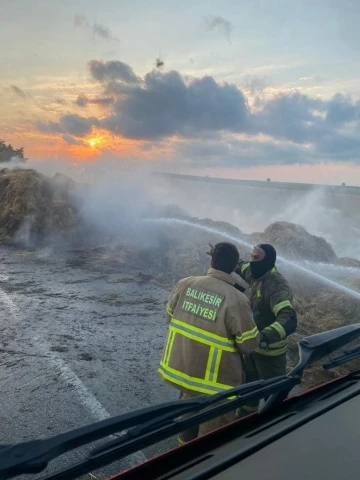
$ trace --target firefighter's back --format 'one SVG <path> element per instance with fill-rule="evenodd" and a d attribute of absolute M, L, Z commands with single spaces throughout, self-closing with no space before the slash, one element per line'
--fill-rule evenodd
<path fill-rule="evenodd" d="M 242 358 L 237 344 L 237 339 L 241 344 L 241 338 L 242 333 L 252 332 L 253 337 L 248 340 L 254 340 L 257 335 L 257 330 L 251 316 L 249 301 L 246 296 L 234 287 L 234 279 L 230 274 L 211 268 L 206 276 L 189 277 L 181 281 L 174 304 L 169 306 L 171 317 L 170 327 L 159 371 L 165 379 L 181 390 L 187 390 L 210 394 L 230 388 L 243 382 L 243 371 Z"/>

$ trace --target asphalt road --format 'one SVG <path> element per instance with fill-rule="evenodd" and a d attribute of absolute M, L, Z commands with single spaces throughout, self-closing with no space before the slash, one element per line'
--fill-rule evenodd
<path fill-rule="evenodd" d="M 169 291 L 153 283 L 139 283 L 135 270 L 127 271 L 124 267 L 109 268 L 93 262 L 82 251 L 62 252 L 35 252 L 0 246 L 0 399 L 1 443 L 6 444 L 44 438 L 102 419 L 177 398 L 176 392 L 161 382 L 156 373 L 167 327 L 163 311 Z M 175 439 L 170 440 L 134 455 L 104 470 L 108 474 L 133 465 L 175 445 Z M 46 473 L 79 458 L 79 453 L 74 453 L 52 463 Z M 43 474 L 34 477 L 42 478 Z"/>

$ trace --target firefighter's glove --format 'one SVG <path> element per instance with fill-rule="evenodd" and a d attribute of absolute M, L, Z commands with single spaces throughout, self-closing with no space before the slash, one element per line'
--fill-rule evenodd
<path fill-rule="evenodd" d="M 206 252 L 209 256 L 212 256 L 214 248 L 214 246 L 210 244 L 209 243 L 210 251 Z"/>
<path fill-rule="evenodd" d="M 263 332 L 264 331 L 260 332 L 260 348 L 267 350 L 268 350 L 269 346 L 269 341 L 265 333 Z"/>

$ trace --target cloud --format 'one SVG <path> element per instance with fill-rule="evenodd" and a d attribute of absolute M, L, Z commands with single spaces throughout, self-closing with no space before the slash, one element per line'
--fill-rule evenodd
<path fill-rule="evenodd" d="M 267 101 L 264 102 L 261 110 L 252 116 L 252 120 L 251 129 L 257 133 L 265 133 L 277 138 L 289 140 L 298 143 L 304 143 L 311 142 L 315 140 L 326 133 L 327 129 L 323 118 L 314 112 L 324 112 L 326 108 L 325 102 L 321 100 L 312 98 L 298 92 L 287 94 L 280 94 Z"/>
<path fill-rule="evenodd" d="M 99 126 L 100 124 L 99 120 L 93 117 L 87 118 L 74 114 L 67 114 L 62 116 L 59 122 L 37 122 L 36 127 L 37 125 L 38 130 L 44 133 L 68 133 L 68 134 L 81 137 L 91 133 L 93 126 Z"/>
<path fill-rule="evenodd" d="M 107 62 L 96 60 L 92 60 L 88 62 L 88 66 L 91 74 L 94 79 L 101 82 L 112 80 L 120 80 L 126 83 L 137 83 L 138 79 L 129 65 L 124 63 L 120 61 L 107 61 Z"/>
<path fill-rule="evenodd" d="M 93 23 L 92 30 L 93 34 L 103 38 L 107 40 L 111 40 L 115 37 L 112 36 L 110 29 L 105 26 L 100 24 L 95 23 L 94 25 Z"/>
<path fill-rule="evenodd" d="M 89 134 L 92 130 L 93 125 L 99 125 L 100 122 L 94 117 L 86 118 L 73 114 L 68 114 L 61 117 L 60 124 L 63 129 L 70 134 L 77 136 L 83 136 Z"/>
<path fill-rule="evenodd" d="M 352 103 L 350 98 L 338 93 L 332 99 L 328 104 L 327 112 L 326 117 L 327 121 L 333 124 L 338 124 L 356 121 L 360 121 L 360 102 Z"/>
<path fill-rule="evenodd" d="M 56 133 L 63 133 L 64 129 L 61 127 L 60 123 L 51 121 L 47 122 L 38 121 L 37 123 L 36 121 L 36 126 L 39 131 L 43 133 L 55 134 Z"/>
<path fill-rule="evenodd" d="M 174 71 L 164 73 L 153 71 L 145 75 L 143 84 L 130 89 L 126 95 L 119 96 L 114 105 L 112 114 L 101 125 L 113 133 L 136 139 L 157 139 L 177 134 L 188 136 L 192 136 L 204 131 L 217 131 L 221 130 L 242 131 L 247 127 L 248 108 L 244 94 L 233 85 L 225 84 L 218 84 L 212 77 L 208 76 L 198 79 L 193 79 L 187 82 L 178 72 Z"/>
<path fill-rule="evenodd" d="M 62 137 L 65 142 L 70 145 L 83 145 L 83 142 L 75 138 L 68 134 L 64 134 Z"/>
<path fill-rule="evenodd" d="M 253 76 L 247 75 L 244 79 L 244 89 L 249 90 L 252 96 L 253 95 L 263 92 L 267 84 L 266 81 L 264 77 Z"/>
<path fill-rule="evenodd" d="M 97 105 L 105 107 L 112 105 L 114 102 L 114 98 L 112 97 L 102 97 L 88 98 L 86 95 L 82 94 L 77 97 L 77 98 L 74 102 L 76 105 L 83 108 L 90 104 Z"/>
<path fill-rule="evenodd" d="M 14 93 L 18 96 L 24 99 L 27 98 L 28 95 L 19 87 L 15 85 L 11 85 L 10 87 L 13 93 Z"/>
<path fill-rule="evenodd" d="M 58 96 L 55 100 L 55 104 L 56 103 L 60 105 L 65 105 L 67 104 L 66 100 L 59 97 Z"/>
<path fill-rule="evenodd" d="M 119 42 L 119 40 L 114 36 L 109 28 L 99 23 L 95 23 L 91 24 L 86 16 L 82 14 L 75 14 L 73 21 L 74 26 L 77 27 L 86 29 L 91 32 L 94 37 L 98 37 L 108 41 L 112 41 Z"/>
<path fill-rule="evenodd" d="M 224 167 L 228 168 L 237 167 L 246 167 L 293 164 L 304 163 L 309 160 L 309 153 L 308 149 L 287 143 L 276 143 L 269 139 L 261 142 L 255 139 L 238 139 L 233 136 L 226 135 L 221 138 L 212 139 L 206 141 L 202 138 L 179 141 L 176 150 L 176 155 L 181 158 L 190 159 L 191 166 L 195 168 L 201 168 Z M 311 160 L 318 157 L 317 152 L 310 152 Z"/>
<path fill-rule="evenodd" d="M 66 134 L 77 137 L 89 134 L 94 126 L 107 130 L 116 136 L 139 140 L 175 145 L 175 138 L 182 140 L 175 146 L 187 158 L 202 158 L 205 163 L 210 159 L 221 163 L 223 157 L 227 162 L 289 163 L 352 160 L 360 163 L 360 141 L 358 137 L 360 129 L 360 102 L 339 93 L 329 100 L 309 96 L 299 92 L 283 93 L 259 99 L 254 109 L 250 108 L 247 97 L 238 86 L 224 82 L 217 82 L 210 75 L 199 78 L 185 77 L 176 71 L 162 72 L 155 69 L 139 78 L 130 66 L 122 62 L 106 62 L 91 59 L 88 65 L 92 77 L 100 82 L 98 96 L 90 98 L 81 94 L 74 103 L 83 108 L 90 104 L 107 106 L 106 114 L 100 118 L 80 116 L 70 113 L 61 117 L 58 122 L 38 123 L 37 127 L 42 132 Z M 248 82 L 249 86 L 260 89 L 263 81 L 253 76 Z"/>
<path fill-rule="evenodd" d="M 209 16 L 205 18 L 205 20 L 206 26 L 209 31 L 216 30 L 225 35 L 230 44 L 231 42 L 231 34 L 234 28 L 234 25 L 228 20 L 221 16 L 215 15 L 211 16 Z"/>

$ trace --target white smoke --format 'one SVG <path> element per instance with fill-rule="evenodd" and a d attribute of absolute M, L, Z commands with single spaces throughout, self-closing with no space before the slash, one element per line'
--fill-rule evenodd
<path fill-rule="evenodd" d="M 14 161 L 6 165 L 10 168 L 31 168 L 51 177 L 57 172 L 68 176 L 76 181 L 89 184 L 90 188 L 83 199 L 81 214 L 85 221 L 96 229 L 114 237 L 135 234 L 134 225 L 147 215 L 153 206 L 177 205 L 193 216 L 228 222 L 236 226 L 244 233 L 262 232 L 267 226 L 275 221 L 284 221 L 300 224 L 312 234 L 323 237 L 331 244 L 338 255 L 360 258 L 360 216 L 358 212 L 358 195 L 330 194 L 322 187 L 309 191 L 282 188 L 256 187 L 237 184 L 215 183 L 205 180 L 199 181 L 171 179 L 150 174 L 147 172 L 129 168 L 129 164 L 120 163 L 113 160 L 89 163 L 71 163 L 51 160 L 44 162 L 34 162 L 21 163 Z M 133 242 L 149 243 L 150 239 L 143 237 L 140 232 Z"/>

